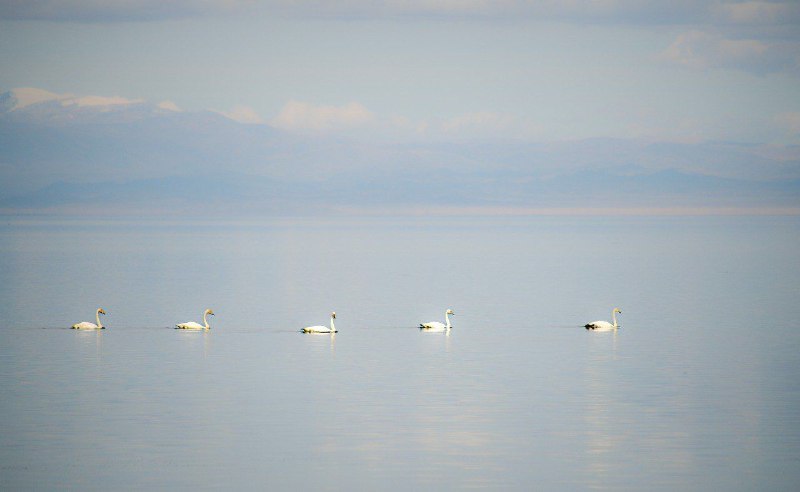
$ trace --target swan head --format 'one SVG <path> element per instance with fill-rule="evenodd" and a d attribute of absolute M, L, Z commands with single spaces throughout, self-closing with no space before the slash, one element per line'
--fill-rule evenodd
<path fill-rule="evenodd" d="M 331 318 L 334 319 L 336 318 L 336 313 L 334 312 L 331 313 Z"/>
<path fill-rule="evenodd" d="M 614 308 L 613 312 L 616 313 L 622 314 L 622 313 L 621 309 L 617 308 Z"/>
<path fill-rule="evenodd" d="M 452 309 L 448 309 L 446 312 L 446 314 L 451 315 L 455 315 L 455 314 Z"/>
<path fill-rule="evenodd" d="M 206 309 L 204 313 L 204 314 L 215 315 L 213 311 L 214 310 L 208 309 Z"/>
<path fill-rule="evenodd" d="M 103 308 L 99 308 L 97 312 L 99 313 L 97 314 L 101 314 L 105 315 L 106 313 Z"/>

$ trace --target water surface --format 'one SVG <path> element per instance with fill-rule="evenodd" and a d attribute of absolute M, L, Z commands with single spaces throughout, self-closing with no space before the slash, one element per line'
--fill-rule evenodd
<path fill-rule="evenodd" d="M 240 221 L 8 219 L 0 226 L 0 413 L 0 487 L 16 489 L 76 488 L 103 489 L 175 488 L 432 490 L 470 488 L 792 490 L 800 480 L 800 335 L 796 326 L 800 313 L 800 218 L 686 218 L 369 219 Z M 588 333 L 580 325 L 607 318 L 615 305 L 623 309 L 619 333 Z M 451 335 L 418 332 L 420 321 L 441 320 L 449 306 L 457 313 Z M 176 322 L 201 321 L 206 306 L 215 309 L 211 332 L 189 333 L 170 329 Z M 107 310 L 104 332 L 76 332 L 66 328 L 77 321 L 90 320 L 100 305 Z M 302 326 L 326 323 L 335 309 L 339 332 L 335 337 L 297 333 Z"/>

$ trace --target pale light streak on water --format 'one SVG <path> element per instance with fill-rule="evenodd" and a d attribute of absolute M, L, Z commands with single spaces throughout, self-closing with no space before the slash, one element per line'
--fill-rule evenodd
<path fill-rule="evenodd" d="M 0 488 L 76 488 L 417 489 L 494 488 L 791 490 L 800 482 L 800 339 L 795 321 L 800 318 L 800 221 L 796 218 L 627 218 L 621 219 L 540 218 L 505 220 L 395 220 L 283 221 L 262 223 L 11 220 L 0 226 L 0 328 Z M 623 308 L 620 333 L 587 333 L 580 324 L 608 318 L 614 305 Z M 185 333 L 168 328 L 178 321 L 200 321 L 206 306 L 216 311 L 210 333 Z M 442 320 L 447 307 L 456 310 L 452 335 L 419 333 L 419 321 Z M 65 328 L 77 321 L 90 320 L 99 305 L 108 311 L 103 332 L 76 332 Z M 330 310 L 338 311 L 336 337 L 298 334 L 302 326 L 327 323 Z"/>

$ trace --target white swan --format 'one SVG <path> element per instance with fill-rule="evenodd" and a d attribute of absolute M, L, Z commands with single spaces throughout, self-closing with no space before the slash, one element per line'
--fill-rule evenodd
<path fill-rule="evenodd" d="M 306 327 L 301 330 L 304 333 L 328 333 L 332 334 L 337 333 L 335 326 L 334 321 L 336 317 L 336 313 L 332 312 L 330 316 L 330 327 L 322 326 L 321 325 Z"/>
<path fill-rule="evenodd" d="M 205 309 L 203 316 L 204 325 L 194 322 L 187 322 L 178 324 L 174 327 L 177 329 L 192 330 L 203 330 L 201 329 L 209 330 L 210 326 L 206 318 L 209 314 L 213 316 L 214 312 L 210 309 Z"/>
<path fill-rule="evenodd" d="M 106 313 L 102 308 L 98 308 L 96 312 L 96 319 L 97 325 L 89 322 L 83 322 L 77 323 L 71 326 L 71 329 L 88 330 L 105 329 L 105 327 L 101 324 L 99 316 L 101 314 L 105 315 Z"/>
<path fill-rule="evenodd" d="M 614 308 L 612 312 L 612 316 L 613 324 L 606 321 L 594 321 L 585 325 L 586 330 L 603 331 L 610 331 L 615 330 L 619 328 L 616 317 L 616 313 L 623 313 L 619 308 Z"/>
<path fill-rule="evenodd" d="M 452 309 L 447 309 L 445 313 L 446 321 L 446 325 L 440 322 L 436 322 L 434 321 L 420 324 L 419 327 L 422 330 L 430 332 L 439 332 L 447 330 L 449 331 L 452 327 L 450 322 L 449 315 L 455 315 Z"/>

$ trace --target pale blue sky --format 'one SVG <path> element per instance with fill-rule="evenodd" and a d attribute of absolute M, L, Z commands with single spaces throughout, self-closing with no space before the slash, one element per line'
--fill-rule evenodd
<path fill-rule="evenodd" d="M 720 140 L 775 143 L 800 143 L 800 9 L 797 2 L 703 2 L 597 1 L 550 2 L 500 1 L 487 6 L 478 0 L 452 1 L 371 2 L 352 0 L 330 8 L 326 2 L 177 1 L 164 8 L 157 2 L 77 0 L 57 1 L 5 2 L 0 9 L 0 88 L 36 87 L 55 92 L 171 101 L 184 109 L 232 110 L 289 129 L 399 138 L 509 138 L 541 141 L 598 137 L 635 137 L 687 141 Z"/>

